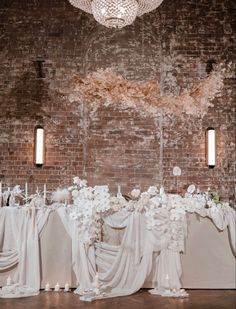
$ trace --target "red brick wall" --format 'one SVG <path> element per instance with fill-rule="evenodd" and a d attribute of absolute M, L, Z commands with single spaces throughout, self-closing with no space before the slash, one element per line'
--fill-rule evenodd
<path fill-rule="evenodd" d="M 30 188 L 47 183 L 51 189 L 70 184 L 72 177 L 76 175 L 87 178 L 90 184 L 109 184 L 114 192 L 118 183 L 122 185 L 122 191 L 127 193 L 132 186 L 139 186 L 144 189 L 153 184 L 160 185 L 161 164 L 160 159 L 160 119 L 147 118 L 133 110 L 122 111 L 113 105 L 93 113 L 81 103 L 70 103 L 68 99 L 68 83 L 71 77 L 70 72 L 76 71 L 82 75 L 100 68 L 111 67 L 126 78 L 139 81 L 155 78 L 161 82 L 163 93 L 177 94 L 206 77 L 206 62 L 213 58 L 217 63 L 233 61 L 234 73 L 236 59 L 236 9 L 234 0 L 211 1 L 207 0 L 165 0 L 159 9 L 136 20 L 134 24 L 119 31 L 106 29 L 96 23 L 91 16 L 73 8 L 67 0 L 47 0 L 31 1 L 1 0 L 0 5 L 0 178 L 7 185 L 30 183 Z M 236 83 L 235 74 L 231 73 L 225 81 L 225 86 L 221 96 L 214 101 L 214 106 L 202 120 L 184 115 L 180 117 L 163 117 L 163 175 L 166 191 L 176 192 L 176 181 L 172 174 L 172 169 L 176 164 L 182 168 L 182 174 L 178 182 L 179 191 L 184 190 L 190 182 L 199 185 L 202 190 L 208 187 L 216 188 L 223 197 L 234 198 L 236 159 Z M 33 166 L 33 131 L 36 124 L 44 125 L 47 133 L 46 165 L 41 169 Z M 209 170 L 205 165 L 205 130 L 209 125 L 217 128 L 217 165 L 214 170 Z M 35 61 L 39 59 L 45 60 L 43 65 L 44 79 L 37 79 Z"/>

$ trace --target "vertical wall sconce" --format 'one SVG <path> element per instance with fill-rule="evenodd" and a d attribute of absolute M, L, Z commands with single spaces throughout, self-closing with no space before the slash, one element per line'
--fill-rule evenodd
<path fill-rule="evenodd" d="M 41 167 L 45 162 L 45 131 L 43 127 L 41 126 L 36 126 L 35 129 L 34 149 L 34 162 L 36 165 L 37 166 Z"/>
<path fill-rule="evenodd" d="M 210 127 L 206 129 L 206 154 L 207 164 L 209 167 L 210 168 L 214 168 L 216 164 L 216 133 L 214 128 Z"/>

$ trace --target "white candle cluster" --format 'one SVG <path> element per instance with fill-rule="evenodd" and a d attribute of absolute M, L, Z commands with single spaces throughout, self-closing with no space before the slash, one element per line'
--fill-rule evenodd
<path fill-rule="evenodd" d="M 49 283 L 48 282 L 45 286 L 45 287 L 44 291 L 47 292 L 53 291 L 52 290 Z M 59 283 L 57 282 L 54 288 L 54 292 L 59 292 L 61 291 Z M 69 283 L 66 283 L 64 287 L 64 292 L 69 292 L 70 290 L 70 288 Z"/>

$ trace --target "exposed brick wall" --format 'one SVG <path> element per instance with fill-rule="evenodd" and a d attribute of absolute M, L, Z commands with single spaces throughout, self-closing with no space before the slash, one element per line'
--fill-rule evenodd
<path fill-rule="evenodd" d="M 222 61 L 236 63 L 236 6 L 234 0 L 165 0 L 159 9 L 136 20 L 134 24 L 119 31 L 106 29 L 95 22 L 92 17 L 72 7 L 67 0 L 43 0 L 33 1 L 1 0 L 0 5 L 0 178 L 6 185 L 29 183 L 32 191 L 37 183 L 41 187 L 46 182 L 51 189 L 70 184 L 73 176 L 77 175 L 88 178 L 90 184 L 110 184 L 114 193 L 117 183 L 121 184 L 123 192 L 128 193 L 131 187 L 138 186 L 144 189 L 153 184 L 160 185 L 161 172 L 160 149 L 160 117 L 155 119 L 144 117 L 134 110 L 121 111 L 114 106 L 99 109 L 95 114 L 82 103 L 68 103 L 68 83 L 71 77 L 69 72 L 76 71 L 83 75 L 101 68 L 111 67 L 126 78 L 136 80 L 158 79 L 161 83 L 163 93 L 177 94 L 206 77 L 206 64 L 209 59 L 214 59 L 218 63 Z M 225 85 L 222 95 L 214 101 L 214 106 L 202 120 L 184 115 L 180 117 L 163 117 L 163 175 L 166 191 L 176 192 L 176 180 L 171 173 L 176 164 L 182 168 L 182 174 L 178 182 L 178 190 L 182 191 L 191 183 L 198 184 L 202 190 L 210 187 L 218 189 L 222 197 L 234 198 L 236 159 L 236 80 L 233 72 L 225 81 Z M 36 124 L 44 124 L 47 134 L 47 150 L 46 165 L 40 169 L 33 166 L 33 131 Z M 205 165 L 205 129 L 209 126 L 214 126 L 217 130 L 217 165 L 214 170 L 209 170 Z M 40 59 L 45 61 L 43 65 L 44 79 L 37 78 L 36 61 Z"/>

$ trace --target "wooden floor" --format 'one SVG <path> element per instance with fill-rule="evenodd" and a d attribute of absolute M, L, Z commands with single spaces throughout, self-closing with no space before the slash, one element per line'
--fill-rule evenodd
<path fill-rule="evenodd" d="M 96 301 L 89 303 L 80 301 L 79 296 L 72 293 L 67 293 L 61 292 L 57 293 L 53 292 L 45 293 L 47 292 L 42 292 L 37 296 L 27 298 L 15 299 L 0 299 L 0 309 L 27 309 L 25 308 L 41 309 L 53 308 L 57 309 L 74 309 L 72 308 L 81 309 L 88 309 L 92 308 L 99 309 L 107 308 L 112 309 L 150 309 L 154 308 L 171 309 L 183 309 L 187 308 L 196 309 L 207 309 L 211 308 L 218 309 L 223 308 L 232 309 L 236 309 L 236 290 L 189 290 L 190 297 L 185 299 L 169 298 L 165 298 L 163 297 L 150 295 L 146 290 L 142 290 L 131 296 Z"/>

